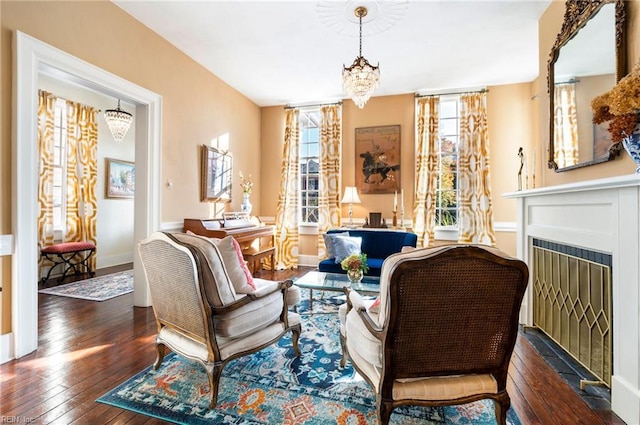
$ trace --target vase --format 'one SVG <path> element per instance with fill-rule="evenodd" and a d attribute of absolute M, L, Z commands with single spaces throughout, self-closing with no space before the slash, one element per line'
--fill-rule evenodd
<path fill-rule="evenodd" d="M 363 278 L 363 271 L 359 269 L 355 270 L 347 270 L 347 276 L 350 282 L 353 283 L 360 283 Z"/>
<path fill-rule="evenodd" d="M 241 205 L 241 211 L 247 214 L 248 215 L 250 215 L 252 209 L 252 205 L 250 202 L 250 198 L 249 200 L 250 194 L 248 193 L 243 193 L 243 199 Z"/>
<path fill-rule="evenodd" d="M 640 122 L 634 128 L 633 132 L 628 136 L 622 140 L 623 145 L 625 149 L 629 155 L 634 161 L 637 164 L 636 173 L 640 174 Z"/>

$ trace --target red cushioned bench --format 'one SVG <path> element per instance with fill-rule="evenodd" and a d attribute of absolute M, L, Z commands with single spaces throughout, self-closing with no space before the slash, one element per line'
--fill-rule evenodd
<path fill-rule="evenodd" d="M 51 273 L 55 267 L 61 264 L 66 265 L 62 275 L 58 280 L 59 283 L 63 282 L 70 270 L 73 270 L 75 275 L 80 275 L 83 271 L 91 276 L 96 275 L 87 262 L 97 247 L 91 242 L 65 242 L 48 246 L 40 250 L 41 256 L 54 263 L 49 270 L 46 277 L 43 277 L 40 282 L 41 284 L 46 282 L 49 278 Z"/>

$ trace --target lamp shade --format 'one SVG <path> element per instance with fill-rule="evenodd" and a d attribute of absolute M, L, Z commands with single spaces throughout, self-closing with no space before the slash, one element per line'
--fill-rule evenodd
<path fill-rule="evenodd" d="M 361 203 L 361 202 L 358 195 L 357 188 L 355 187 L 345 187 L 344 195 L 342 200 L 341 203 L 347 203 L 352 204 L 357 203 Z"/>

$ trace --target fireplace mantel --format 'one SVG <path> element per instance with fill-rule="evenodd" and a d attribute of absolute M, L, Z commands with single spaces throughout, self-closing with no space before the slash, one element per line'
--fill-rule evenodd
<path fill-rule="evenodd" d="M 537 238 L 605 253 L 612 254 L 613 314 L 613 372 L 611 388 L 612 410 L 628 424 L 640 424 L 640 213 L 640 175 L 635 174 L 508 193 L 502 197 L 517 200 L 517 256 L 532 265 L 532 239 Z M 533 321 L 533 293 L 530 282 L 520 314 L 521 323 L 532 325 Z"/>

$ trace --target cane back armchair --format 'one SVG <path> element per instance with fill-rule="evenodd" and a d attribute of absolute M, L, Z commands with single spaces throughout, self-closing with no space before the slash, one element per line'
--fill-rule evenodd
<path fill-rule="evenodd" d="M 156 340 L 157 357 L 153 368 L 159 368 L 164 357 L 166 347 L 183 356 L 201 363 L 205 368 L 210 386 L 210 408 L 217 404 L 218 386 L 223 367 L 232 359 L 258 351 L 274 343 L 291 330 L 294 355 L 299 356 L 298 340 L 301 330 L 300 316 L 288 310 L 287 300 L 291 298 L 287 291 L 292 287 L 292 281 L 279 282 L 256 279 L 259 284 L 252 294 L 238 294 L 229 278 L 222 256 L 215 244 L 205 238 L 183 234 L 173 234 L 157 232 L 139 243 L 138 247 L 149 288 L 158 329 Z"/>
<path fill-rule="evenodd" d="M 462 404 L 487 398 L 494 400 L 496 418 L 500 424 L 505 424 L 510 401 L 506 388 L 507 371 L 517 337 L 519 311 L 528 280 L 528 269 L 525 263 L 490 247 L 475 245 L 449 245 L 442 247 L 416 250 L 392 255 L 383 263 L 378 310 L 356 292 L 346 289 L 347 303 L 341 307 L 341 339 L 343 350 L 342 367 L 348 356 L 354 368 L 372 385 L 376 398 L 376 407 L 380 424 L 386 425 L 395 407 L 406 405 L 437 406 Z"/>

